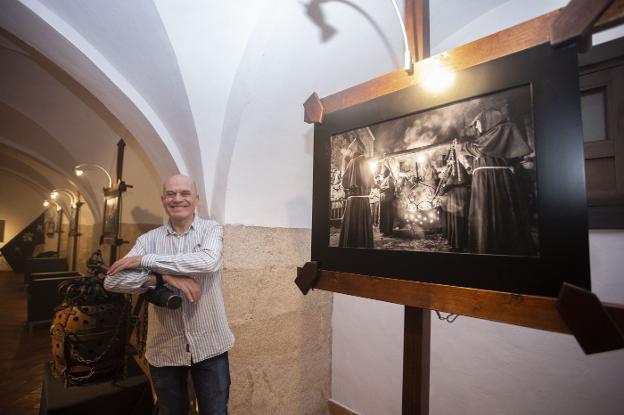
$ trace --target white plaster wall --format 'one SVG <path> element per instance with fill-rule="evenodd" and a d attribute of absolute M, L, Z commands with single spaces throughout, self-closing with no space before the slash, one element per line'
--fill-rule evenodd
<path fill-rule="evenodd" d="M 128 140 L 124 155 L 124 179 L 126 183 L 133 186 L 133 188 L 129 188 L 123 197 L 122 220 L 122 224 L 162 224 L 163 220 L 163 210 L 160 199 L 161 189 L 161 183 L 158 175 L 152 164 L 145 154 L 134 140 Z M 114 172 L 115 168 L 109 171 Z M 103 200 L 101 196 L 99 200 Z"/>
<path fill-rule="evenodd" d="M 321 30 L 310 18 L 301 2 L 274 1 L 274 8 L 259 19 L 250 37 L 236 75 L 225 114 L 220 154 L 223 202 L 216 197 L 217 206 L 212 210 L 225 212 L 225 222 L 282 227 L 309 227 L 311 223 L 312 189 L 312 159 L 313 127 L 303 123 L 303 103 L 313 91 L 324 96 L 399 68 L 403 53 L 400 27 L 390 3 L 367 0 L 358 2 L 353 6 L 340 2 L 328 2 L 319 4 L 325 23 L 337 29 L 335 35 L 325 42 L 320 41 Z"/>
<path fill-rule="evenodd" d="M 620 386 L 624 383 L 624 349 L 586 357 L 572 336 L 523 328 L 460 316 L 453 324 L 440 321 L 432 314 L 430 414 L 434 415 L 459 414 L 588 414 L 613 415 L 624 413 L 624 395 Z M 332 322 L 332 399 L 364 415 L 385 414 L 401 414 L 402 355 L 403 339 L 403 306 L 335 294 Z M 624 303 L 624 287 L 620 273 L 624 266 L 624 231 L 590 231 L 590 248 L 593 290 L 603 301 Z"/>
<path fill-rule="evenodd" d="M 302 123 L 302 103 L 315 89 L 321 96 L 398 68 L 402 54 L 401 32 L 390 3 L 369 0 L 354 2 L 301 2 L 289 0 L 232 1 L 221 4 L 217 11 L 209 2 L 187 2 L 184 8 L 173 2 L 157 0 L 156 5 L 176 54 L 193 113 L 201 150 L 209 207 L 212 216 L 225 223 L 285 227 L 310 227 L 311 199 L 311 127 Z M 335 27 L 338 31 L 328 42 L 321 42 L 319 27 L 312 22 L 311 16 Z M 200 54 L 197 45 L 202 45 Z"/>
<path fill-rule="evenodd" d="M 601 32 L 593 34 L 592 39 L 592 44 L 596 45 L 610 41 L 624 36 L 624 25 L 620 25 Z"/>
<path fill-rule="evenodd" d="M 368 0 L 355 3 L 337 1 L 295 2 L 288 0 L 265 0 L 241 7 L 241 1 L 228 2 L 216 13 L 210 13 L 208 4 L 195 3 L 184 9 L 165 1 L 156 1 L 157 7 L 176 53 L 193 112 L 200 142 L 209 207 L 212 215 L 224 223 L 284 227 L 309 227 L 311 223 L 312 155 L 313 128 L 301 122 L 303 113 L 302 104 L 313 91 L 324 96 L 400 68 L 403 51 L 401 31 L 390 3 Z M 432 52 L 436 53 L 535 17 L 564 5 L 566 0 L 528 1 L 511 0 L 497 4 L 491 0 L 478 0 L 463 14 L 464 1 L 432 1 Z M 333 27 L 337 32 L 326 41 L 321 40 L 321 24 Z M 215 47 L 210 40 L 218 36 L 226 47 Z M 205 53 L 197 54 L 193 44 L 205 45 Z M 234 15 L 241 24 L 230 25 Z"/>
<path fill-rule="evenodd" d="M 477 16 L 471 16 L 469 12 L 464 14 L 463 12 L 466 2 L 461 0 L 431 0 L 431 25 L 438 28 L 431 31 L 431 54 L 437 54 L 483 37 L 534 18 L 564 6 L 570 1 L 567 0 L 516 0 L 500 1 L 497 6 Z M 456 10 L 453 14 L 457 20 L 454 26 L 449 25 L 445 18 L 445 14 L 450 14 L 449 10 Z"/>

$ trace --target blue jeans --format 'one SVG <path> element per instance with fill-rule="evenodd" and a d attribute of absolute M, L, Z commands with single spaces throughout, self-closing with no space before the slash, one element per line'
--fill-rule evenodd
<path fill-rule="evenodd" d="M 230 378 L 228 352 L 219 355 L 188 366 L 177 366 L 155 367 L 150 364 L 150 371 L 153 385 L 158 401 L 159 415 L 187 415 L 189 411 L 189 404 L 187 384 L 188 372 L 190 371 L 198 402 L 200 415 L 227 415 L 227 405 L 229 394 Z"/>

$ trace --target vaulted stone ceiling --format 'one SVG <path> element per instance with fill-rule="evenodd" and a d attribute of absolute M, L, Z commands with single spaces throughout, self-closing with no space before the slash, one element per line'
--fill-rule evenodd
<path fill-rule="evenodd" d="M 66 187 L 75 185 L 92 207 L 95 221 L 100 219 L 103 178 L 95 173 L 75 181 L 71 167 L 78 163 L 97 163 L 114 172 L 115 143 L 123 136 L 135 156 L 132 163 L 126 162 L 127 174 L 155 182 L 176 171 L 193 175 L 204 192 L 203 214 L 209 210 L 221 221 L 280 226 L 309 226 L 311 178 L 311 127 L 302 123 L 301 104 L 313 90 L 325 95 L 401 67 L 403 48 L 401 32 L 389 1 L 306 0 L 233 0 L 228 2 L 148 0 L 67 1 L 43 0 L 16 0 L 0 2 L 0 143 L 34 159 L 66 178 Z M 515 1 L 473 0 L 431 1 L 432 44 L 453 44 L 452 34 L 489 11 Z M 263 202 L 270 191 L 280 212 Z M 562 1 L 546 1 L 545 9 L 559 7 Z M 279 188 L 271 184 L 279 174 L 283 176 Z M 261 169 L 253 166 L 266 159 Z M 304 154 L 293 158 L 288 154 Z"/>

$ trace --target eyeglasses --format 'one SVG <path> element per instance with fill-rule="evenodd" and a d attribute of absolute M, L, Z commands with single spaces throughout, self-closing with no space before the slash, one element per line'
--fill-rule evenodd
<path fill-rule="evenodd" d="M 179 192 L 169 191 L 165 192 L 164 197 L 167 200 L 174 200 L 178 194 L 182 199 L 190 199 L 194 196 L 192 192 L 187 190 Z"/>

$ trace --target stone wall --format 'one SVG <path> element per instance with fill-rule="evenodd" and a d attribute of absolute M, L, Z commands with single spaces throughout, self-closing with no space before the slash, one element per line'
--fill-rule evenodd
<path fill-rule="evenodd" d="M 232 380 L 230 410 L 233 415 L 263 414 L 326 414 L 330 391 L 331 365 L 331 322 L 332 296 L 329 292 L 312 291 L 304 297 L 295 285 L 296 267 L 309 260 L 310 246 L 310 229 L 267 228 L 227 225 L 225 229 L 224 268 L 224 293 L 229 322 L 236 338 L 236 343 L 230 354 Z"/>
<path fill-rule="evenodd" d="M 331 293 L 313 290 L 304 297 L 294 283 L 297 268 L 310 258 L 310 230 L 226 225 L 224 240 L 224 293 L 228 320 L 236 338 L 236 344 L 229 354 L 232 380 L 229 411 L 233 415 L 273 414 L 296 415 L 327 415 L 327 404 L 330 393 L 331 367 L 331 323 L 332 301 Z M 123 238 L 132 242 L 120 248 L 120 257 L 126 254 L 138 236 L 157 225 L 123 224 Z M 108 261 L 108 249 L 104 247 L 104 259 Z"/>

